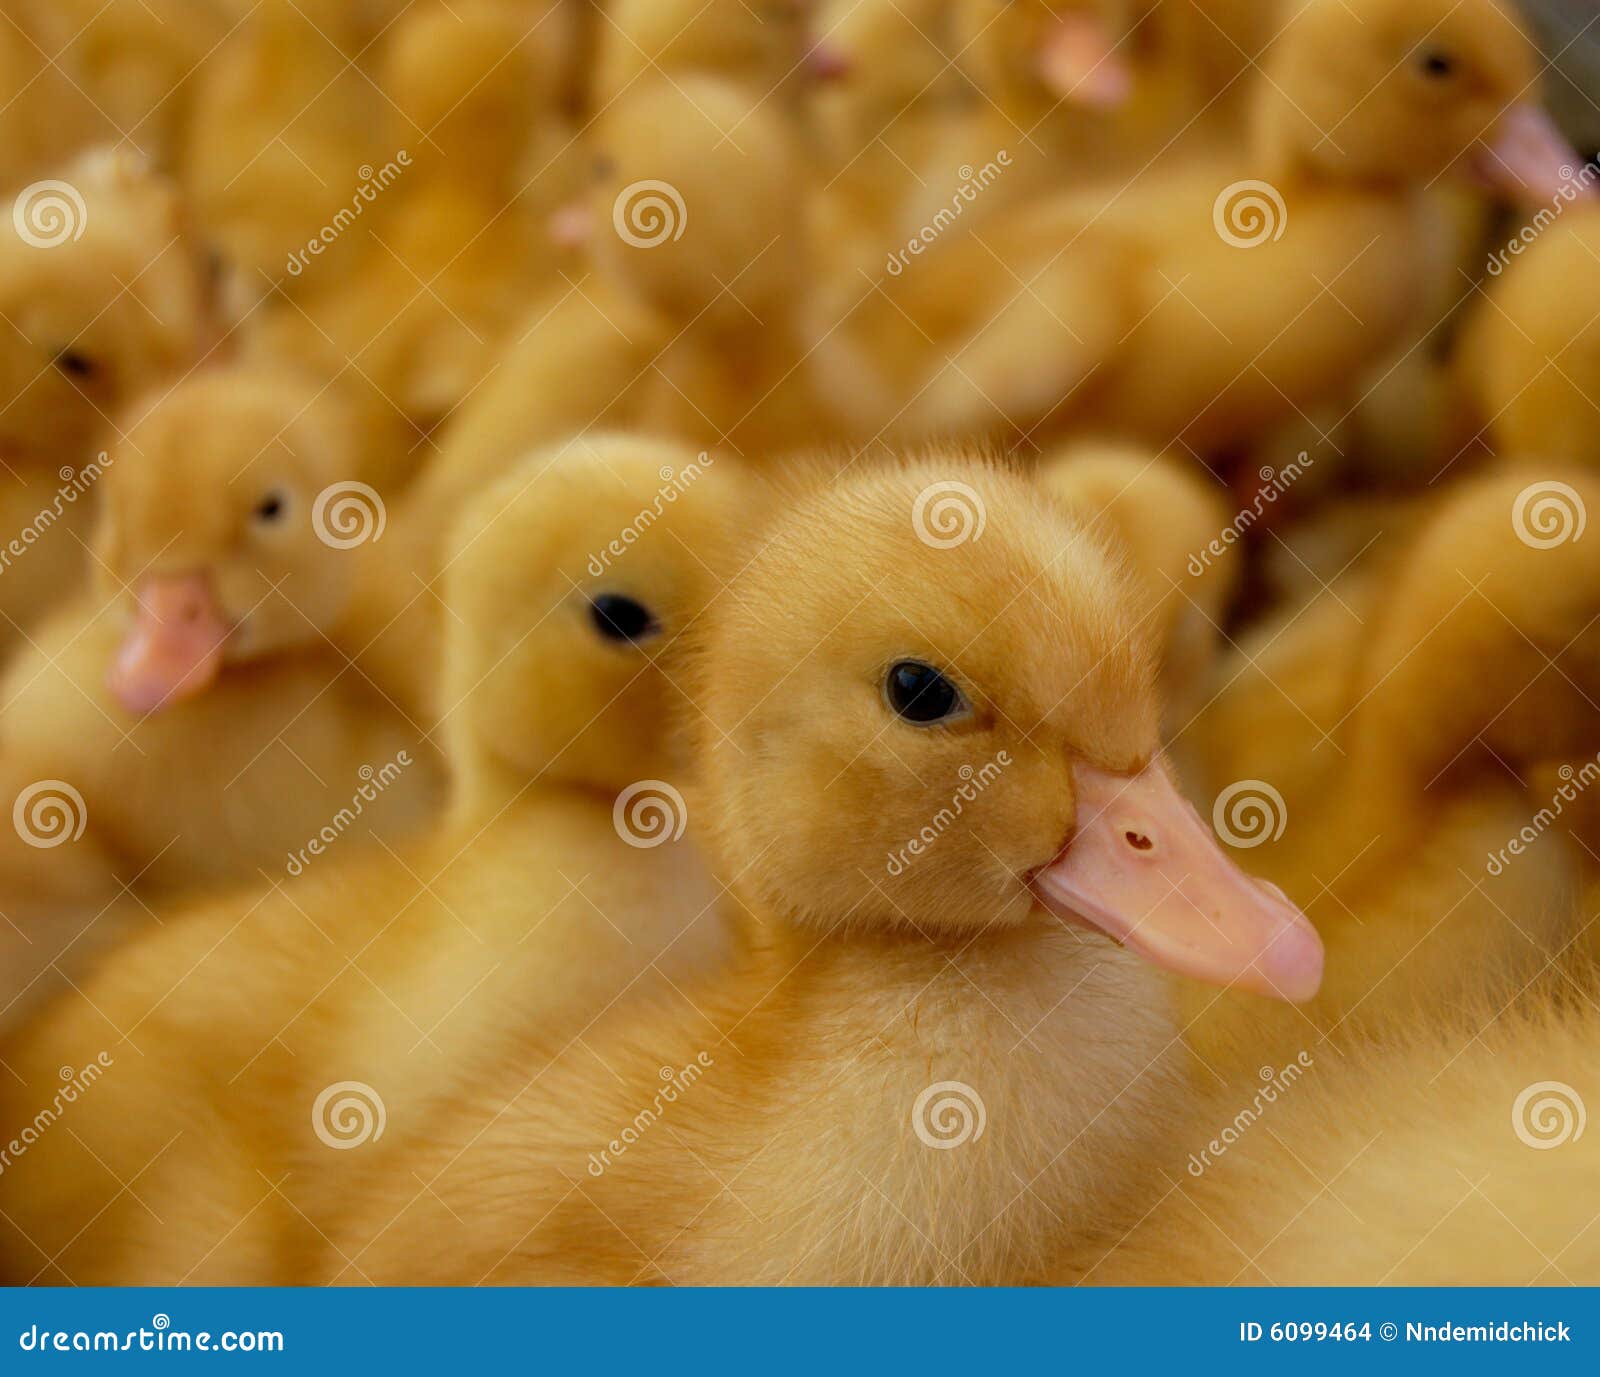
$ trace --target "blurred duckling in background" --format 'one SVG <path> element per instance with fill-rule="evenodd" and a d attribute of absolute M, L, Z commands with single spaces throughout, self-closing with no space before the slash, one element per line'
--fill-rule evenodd
<path fill-rule="evenodd" d="M 73 76 L 61 63 L 50 61 L 49 35 L 43 31 L 47 16 L 13 4 L 0 17 L 0 87 L 9 94 L 0 112 L 0 185 L 10 190 L 51 174 L 92 141 L 98 122 L 94 109 L 73 86 Z"/>
<path fill-rule="evenodd" d="M 836 484 L 781 500 L 776 525 L 738 547 L 739 587 L 710 605 L 700 625 L 692 723 L 700 740 L 700 789 L 692 796 L 745 936 L 727 969 L 589 1029 L 578 1052 L 514 1030 L 382 1169 L 346 1195 L 352 1219 L 331 1234 L 330 1273 L 388 1280 L 914 1283 L 1007 1281 L 1033 1265 L 1064 1218 L 1084 1230 L 1126 1192 L 1183 1099 L 1166 990 L 1151 964 L 1280 985 L 1299 998 L 1315 989 L 1320 952 L 1300 915 L 1236 871 L 1168 781 L 1156 756 L 1158 703 L 1132 596 L 1114 562 L 1023 479 L 952 455 L 899 466 L 857 467 Z M 911 516 L 920 494 L 959 475 L 987 512 L 983 538 L 936 548 L 918 535 Z M 980 1123 L 961 1155 L 921 1150 L 938 1118 L 929 1103 L 954 1083 Z M 996 765 L 927 855 L 885 868 L 985 759 Z M 675 1068 L 664 1131 L 597 1153 L 662 1087 L 661 1066 Z M 1209 936 L 1194 932 L 1192 903 L 1229 918 Z M 737 1175 L 739 1205 L 702 1169 L 708 1160 Z"/>
<path fill-rule="evenodd" d="M 5 552 L 0 590 L 0 647 L 9 646 L 48 606 L 70 594 L 80 583 L 98 479 L 117 416 L 133 399 L 165 378 L 176 379 L 199 362 L 219 335 L 209 276 L 174 186 L 139 157 L 96 149 L 60 169 L 61 179 L 17 198 L 12 223 L 0 239 L 0 522 L 15 545 Z"/>
<path fill-rule="evenodd" d="M 300 1271 L 280 1250 L 318 1245 L 305 1220 L 329 1225 L 352 1185 L 449 1098 L 463 1063 L 488 1054 L 506 1026 L 568 1043 L 612 1004 L 630 1005 L 715 962 L 726 947 L 713 887 L 691 841 L 698 828 L 667 780 L 683 780 L 684 762 L 667 729 L 682 696 L 660 659 L 717 590 L 700 553 L 747 513 L 741 479 L 728 466 L 707 467 L 681 446 L 605 436 L 594 448 L 535 453 L 462 514 L 447 578 L 451 808 L 431 832 L 397 849 L 316 858 L 271 890 L 173 910 L 101 971 L 84 997 L 70 990 L 16 1050 L 25 1081 L 39 1056 L 125 1032 L 140 1052 L 76 1131 L 85 1153 L 51 1155 L 27 1181 L 4 1248 L 8 1276 L 266 1280 Z M 390 1135 L 361 1154 L 329 1153 L 305 1111 L 331 1081 L 357 1077 L 381 1095 Z M 95 1162 L 140 1163 L 181 1128 L 140 1195 L 162 1201 L 169 1225 L 151 1233 L 107 1192 Z M 295 1181 L 236 1229 L 235 1203 L 260 1197 L 258 1169 L 293 1163 Z"/>
<path fill-rule="evenodd" d="M 405 753 L 410 764 L 355 826 L 398 834 L 421 820 L 437 800 L 437 770 L 427 744 L 332 642 L 350 598 L 364 539 L 380 538 L 384 512 L 361 486 L 347 480 L 348 422 L 334 397 L 288 373 L 203 372 L 155 400 L 116 446 L 99 485 L 102 507 L 93 545 L 94 585 L 51 615 L 0 681 L 0 796 L 20 800 L 42 780 L 76 797 L 72 843 L 41 847 L 13 828 L 0 841 L 0 874 L 9 903 L 93 902 L 133 885 L 140 894 L 190 890 L 251 875 L 317 834 L 370 776 Z"/>

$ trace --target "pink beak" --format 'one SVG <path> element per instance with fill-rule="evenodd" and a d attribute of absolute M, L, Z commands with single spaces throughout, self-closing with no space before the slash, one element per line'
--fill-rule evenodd
<path fill-rule="evenodd" d="M 1038 71 L 1048 89 L 1061 99 L 1092 110 L 1109 111 L 1122 107 L 1131 98 L 1133 83 L 1132 70 L 1117 51 L 1104 22 L 1089 13 L 1060 18 L 1039 51 Z"/>
<path fill-rule="evenodd" d="M 1492 138 L 1478 144 L 1469 156 L 1472 172 L 1486 187 L 1513 204 L 1528 207 L 1546 206 L 1570 186 L 1570 195 L 1577 199 L 1593 199 L 1595 187 L 1575 181 L 1584 163 L 1544 110 L 1531 102 L 1514 106 L 1501 120 Z"/>
<path fill-rule="evenodd" d="M 560 208 L 551 215 L 546 229 L 553 244 L 560 248 L 574 250 L 583 248 L 591 239 L 594 228 L 594 214 L 588 203 L 579 201 Z"/>
<path fill-rule="evenodd" d="M 1179 793 L 1161 763 L 1153 763 L 1135 776 L 1119 776 L 1082 764 L 1074 767 L 1079 825 L 1064 854 L 1033 877 L 1034 891 L 1049 910 L 1067 920 L 1088 923 L 1159 967 L 1214 985 L 1237 987 L 1297 1004 L 1313 997 L 1321 985 L 1324 947 L 1309 920 L 1280 891 L 1246 875 L 1229 859 L 1199 814 Z"/>
<path fill-rule="evenodd" d="M 822 83 L 829 83 L 840 80 L 850 75 L 853 69 L 853 64 L 848 54 L 825 40 L 820 40 L 812 47 L 807 56 L 807 66 L 813 79 Z"/>
<path fill-rule="evenodd" d="M 130 713 L 148 714 L 201 693 L 215 681 L 223 665 L 223 645 L 230 632 L 207 574 L 148 577 L 138 589 L 135 623 L 114 658 L 107 684 L 115 700 Z"/>

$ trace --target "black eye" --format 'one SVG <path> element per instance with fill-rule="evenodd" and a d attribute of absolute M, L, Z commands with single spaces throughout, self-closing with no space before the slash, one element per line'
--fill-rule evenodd
<path fill-rule="evenodd" d="M 885 685 L 886 698 L 894 712 L 908 722 L 925 725 L 944 721 L 965 711 L 966 703 L 958 688 L 943 673 L 924 663 L 916 661 L 901 661 L 889 670 Z"/>
<path fill-rule="evenodd" d="M 590 618 L 595 629 L 603 638 L 614 641 L 636 643 L 653 635 L 659 630 L 659 625 L 649 608 L 637 601 L 622 594 L 600 594 L 591 599 Z"/>
<path fill-rule="evenodd" d="M 1435 79 L 1444 80 L 1454 76 L 1457 69 L 1456 60 L 1449 53 L 1437 49 L 1425 51 L 1420 61 L 1420 68 L 1425 75 Z"/>
<path fill-rule="evenodd" d="M 594 158 L 592 169 L 592 175 L 597 182 L 603 182 L 615 176 L 617 166 L 615 160 L 608 155 L 599 155 Z"/>
<path fill-rule="evenodd" d="M 280 491 L 273 491 L 264 496 L 252 510 L 252 519 L 261 524 L 275 524 L 282 520 L 289 506 L 286 497 Z"/>
<path fill-rule="evenodd" d="M 75 350 L 68 349 L 60 352 L 55 359 L 56 366 L 69 377 L 84 379 L 91 377 L 95 371 L 95 364 L 87 355 Z"/>

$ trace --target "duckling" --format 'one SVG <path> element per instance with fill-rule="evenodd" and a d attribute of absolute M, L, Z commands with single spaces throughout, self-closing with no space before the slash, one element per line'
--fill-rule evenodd
<path fill-rule="evenodd" d="M 565 1044 L 610 1005 L 632 1002 L 719 960 L 727 939 L 712 906 L 717 893 L 691 840 L 699 825 L 673 796 L 686 766 L 667 729 L 679 693 L 661 658 L 716 591 L 699 552 L 745 511 L 739 474 L 676 445 L 608 435 L 594 445 L 535 453 L 461 514 L 446 582 L 451 708 L 445 731 L 452 772 L 449 809 L 426 835 L 388 851 L 304 857 L 294 876 L 269 890 L 175 909 L 95 973 L 83 994 L 69 989 L 22 1040 L 20 1066 L 125 1032 L 143 1056 L 112 1042 L 121 1082 L 86 1112 L 78 1139 L 110 1163 L 146 1159 L 179 1123 L 186 1129 L 146 1182 L 159 1197 L 172 1188 L 173 1230 L 146 1239 L 118 1202 L 107 1202 L 69 1138 L 58 1153 L 41 1149 L 26 1188 L 33 1200 L 56 1200 L 4 1241 L 8 1273 L 141 1278 L 292 1276 L 296 1268 L 273 1254 L 280 1223 L 298 1217 L 277 1197 L 236 1233 L 212 1212 L 258 1189 L 255 1165 L 302 1158 L 315 1171 L 289 1190 L 311 1217 L 323 1217 L 369 1156 L 395 1147 L 506 1027 L 538 1027 Z M 334 1083 L 357 1079 L 390 1130 L 357 1153 L 328 1151 L 344 1110 L 311 1116 Z M 123 1095 L 152 1096 L 155 1113 L 129 1116 Z M 249 1119 L 282 1098 L 295 1112 Z"/>
<path fill-rule="evenodd" d="M 59 45 L 49 46 L 48 17 L 12 4 L 0 19 L 0 88 L 8 91 L 8 99 L 0 114 L 0 186 L 19 187 L 48 174 L 93 141 L 99 119 L 91 103 L 73 89 L 74 76 L 66 65 L 48 60 Z"/>
<path fill-rule="evenodd" d="M 1016 1277 L 1062 1218 L 1082 1229 L 1126 1189 L 1182 1092 L 1161 980 L 1146 962 L 1305 999 L 1317 986 L 1316 938 L 1293 909 L 1237 872 L 1171 784 L 1158 760 L 1154 672 L 1119 565 L 1020 476 L 951 457 L 850 472 L 835 485 L 778 501 L 775 524 L 738 552 L 738 583 L 700 619 L 692 720 L 701 736 L 699 789 L 690 797 L 745 931 L 728 968 L 587 1031 L 579 1054 L 513 1034 L 404 1145 L 408 1173 L 377 1171 L 344 1201 L 350 1217 L 330 1230 L 329 1274 L 407 1280 L 909 1283 L 949 1278 L 983 1282 Z M 956 483 L 970 506 L 965 543 L 928 521 L 928 498 Z M 1193 923 L 1196 905 L 1219 925 Z"/>
<path fill-rule="evenodd" d="M 1340 1058 L 1309 1054 L 1280 1069 L 1267 1064 L 1253 1084 L 1220 1088 L 1175 1137 L 1160 1186 L 1113 1232 L 1075 1251 L 1045 1279 L 1056 1283 L 1097 1285 L 1476 1286 L 1593 1285 L 1600 1277 L 1600 1243 L 1589 1223 L 1600 1209 L 1600 1144 L 1583 1129 L 1600 1039 L 1600 1024 L 1590 1003 L 1573 995 L 1573 973 L 1564 971 L 1514 1003 L 1475 1001 L 1445 1023 L 1409 1020 Z"/>
<path fill-rule="evenodd" d="M 184 181 L 204 232 L 233 269 L 234 308 L 241 316 L 274 288 L 297 293 L 305 280 L 291 272 L 296 255 L 316 254 L 316 276 L 332 276 L 356 260 L 371 223 L 364 217 L 373 170 L 385 167 L 397 151 L 381 148 L 371 85 L 347 57 L 354 18 L 346 4 L 262 0 L 199 70 L 181 163 Z"/>
<path fill-rule="evenodd" d="M 286 373 L 207 370 L 153 399 L 110 452 L 99 485 L 102 506 L 91 550 L 95 584 L 51 614 L 0 681 L 1 795 L 19 801 L 41 780 L 76 799 L 73 843 L 45 846 L 19 828 L 0 839 L 0 879 L 7 897 L 82 903 L 132 885 L 141 893 L 172 893 L 248 875 L 319 833 L 373 772 L 405 755 L 400 777 L 356 827 L 401 831 L 424 818 L 436 802 L 437 770 L 428 744 L 330 641 L 348 604 L 362 539 L 381 538 L 383 512 L 366 487 L 347 478 L 348 424 L 335 396 Z"/>
<path fill-rule="evenodd" d="M 1210 1061 L 1235 1046 L 1258 1058 L 1265 1045 L 1349 1045 L 1398 1012 L 1443 1008 L 1497 971 L 1513 993 L 1573 939 L 1572 904 L 1581 880 L 1583 853 L 1555 829 L 1538 828 L 1528 859 L 1509 865 L 1507 846 L 1551 800 L 1530 787 L 1540 764 L 1592 754 L 1600 738 L 1600 713 L 1594 708 L 1595 618 L 1600 609 L 1600 557 L 1586 541 L 1546 542 L 1547 520 L 1575 520 L 1583 502 L 1600 500 L 1600 487 L 1576 475 L 1540 485 L 1514 473 L 1473 480 L 1439 509 L 1391 567 L 1336 590 L 1281 636 L 1283 648 L 1261 657 L 1248 645 L 1196 736 L 1221 748 L 1210 763 L 1216 825 L 1247 857 L 1250 867 L 1302 901 L 1328 943 L 1327 982 L 1290 1028 L 1265 1011 L 1194 989 L 1190 1037 Z"/>
<path fill-rule="evenodd" d="M 778 92 L 796 99 L 803 88 L 810 45 L 806 25 L 812 0 L 637 0 L 612 0 L 605 6 L 596 64 L 594 102 L 601 110 L 642 79 L 687 74 L 713 75 L 747 84 L 762 96 Z"/>
<path fill-rule="evenodd" d="M 198 363 L 217 339 L 218 324 L 208 276 L 175 186 L 136 156 L 95 149 L 60 169 L 58 179 L 24 189 L 13 205 L 17 232 L 0 235 L 0 492 L 0 521 L 11 543 L 0 555 L 0 646 L 6 646 L 80 581 L 105 441 L 117 415 L 140 393 Z"/>
<path fill-rule="evenodd" d="M 1459 343 L 1457 369 L 1464 392 L 1477 412 L 1488 449 L 1494 453 L 1600 466 L 1600 439 L 1596 438 L 1592 397 L 1600 380 L 1600 330 L 1595 327 L 1600 305 L 1594 290 L 1596 252 L 1600 252 L 1600 207 L 1569 203 L 1540 232 L 1517 239 L 1491 259 L 1484 297 L 1472 310 Z"/>
<path fill-rule="evenodd" d="M 920 423 L 933 428 L 1007 425 L 1030 436 L 1041 426 L 1087 425 L 1218 455 L 1335 393 L 1416 325 L 1426 304 L 1421 266 L 1435 241 L 1430 204 L 1418 190 L 1463 159 L 1515 196 L 1558 176 L 1562 148 L 1547 118 L 1526 100 L 1536 72 L 1532 44 L 1498 0 L 1431 0 L 1399 6 L 1396 0 L 1309 0 L 1277 38 L 1256 86 L 1252 146 L 1246 158 L 1199 158 L 1128 186 L 1109 204 L 1104 196 L 1058 197 L 983 234 L 981 245 L 947 240 L 891 286 L 879 329 L 869 330 L 861 353 L 880 360 L 925 358 L 928 337 L 950 342 L 932 373 L 916 364 L 898 394 L 917 398 Z M 1335 70 L 1326 63 L 1329 51 L 1347 55 Z"/>

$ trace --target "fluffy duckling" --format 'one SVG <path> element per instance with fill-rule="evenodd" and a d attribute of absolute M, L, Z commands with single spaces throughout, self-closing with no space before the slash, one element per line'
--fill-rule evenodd
<path fill-rule="evenodd" d="M 1163 985 L 1149 963 L 1304 999 L 1316 988 L 1321 951 L 1298 912 L 1237 872 L 1172 785 L 1157 757 L 1157 696 L 1131 593 L 1097 540 L 1013 475 L 950 458 L 849 475 L 836 487 L 791 501 L 702 621 L 695 699 L 703 779 L 693 798 L 746 933 L 728 969 L 588 1030 L 578 1051 L 513 1034 L 404 1145 L 406 1172 L 379 1170 L 346 1197 L 353 1216 L 331 1232 L 330 1272 L 377 1281 L 998 1282 L 1027 1270 L 1061 1222 L 1082 1230 L 1126 1190 L 1180 1096 Z M 926 523 L 931 499 L 948 492 L 971 503 L 965 543 Z"/>
<path fill-rule="evenodd" d="M 0 557 L 0 646 L 7 643 L 79 582 L 94 503 L 95 485 L 115 418 L 135 396 L 197 363 L 217 336 L 207 274 L 174 187 L 136 156 L 95 150 L 60 169 L 58 181 L 30 188 L 16 199 L 14 223 L 0 238 L 0 525 L 16 540 Z"/>
<path fill-rule="evenodd" d="M 1600 1209 L 1600 1143 L 1582 1128 L 1600 1044 L 1600 1021 L 1567 976 L 1544 983 L 1509 1010 L 1503 1001 L 1468 1004 L 1465 1017 L 1406 1023 L 1341 1058 L 1318 1056 L 1264 1067 L 1253 1084 L 1219 1090 L 1174 1137 L 1155 1200 L 1052 1272 L 1053 1283 L 1098 1285 L 1447 1286 L 1594 1285 L 1600 1278 L 1600 1242 L 1589 1223 Z"/>
<path fill-rule="evenodd" d="M 95 585 L 51 615 L 0 683 L 3 795 L 21 801 L 40 780 L 75 800 L 72 836 L 31 837 L 26 828 L 7 829 L 0 860 L 6 895 L 84 901 L 135 884 L 141 893 L 173 892 L 251 874 L 319 833 L 373 772 L 406 755 L 405 767 L 378 806 L 351 826 L 401 832 L 435 803 L 436 769 L 425 741 L 330 641 L 349 602 L 363 540 L 381 536 L 383 512 L 364 486 L 347 480 L 347 421 L 334 396 L 287 373 L 203 372 L 155 400 L 112 451 L 99 484 L 102 509 L 92 545 Z"/>
<path fill-rule="evenodd" d="M 110 132 L 98 118 L 92 105 L 73 86 L 74 76 L 65 65 L 48 60 L 59 48 L 46 30 L 49 17 L 13 3 L 0 18 L 0 86 L 9 96 L 0 114 L 0 185 L 13 188 L 46 176 L 94 140 L 97 125 L 103 137 Z"/>
<path fill-rule="evenodd" d="M 1600 255 L 1600 208 L 1572 204 L 1528 242 L 1513 239 L 1516 251 L 1503 250 L 1491 260 L 1485 298 L 1474 307 L 1459 346 L 1458 373 L 1482 424 L 1484 441 L 1494 453 L 1600 466 L 1600 443 L 1595 426 L 1594 395 L 1600 384 L 1600 298 L 1594 290 L 1596 255 Z"/>
<path fill-rule="evenodd" d="M 665 727 L 680 695 L 659 659 L 715 591 L 699 552 L 744 509 L 738 475 L 673 445 L 607 436 L 595 449 L 537 453 L 463 513 L 446 582 L 452 708 L 446 730 L 453 775 L 450 812 L 430 834 L 391 851 L 304 859 L 304 870 L 272 891 L 189 907 L 120 952 L 82 994 L 69 990 L 16 1048 L 25 1079 L 89 1041 L 112 1048 L 117 1074 L 83 1101 L 77 1140 L 35 1153 L 37 1169 L 16 1175 L 33 1201 L 5 1244 L 9 1275 L 138 1280 L 292 1277 L 295 1210 L 326 1219 L 349 1184 L 410 1132 L 508 1025 L 569 1042 L 603 1011 L 715 961 L 725 943 L 710 881 L 682 827 L 688 820 L 665 781 L 683 774 Z M 145 1184 L 172 1208 L 171 1227 L 149 1235 L 94 1180 L 93 1154 L 120 1165 L 145 1160 L 182 1127 Z M 390 1134 L 354 1153 L 329 1151 L 350 1106 L 328 1102 L 354 1078 Z M 286 1197 L 274 1195 L 237 1231 L 232 1202 L 262 1194 L 256 1168 L 303 1162 Z M 153 1113 L 126 1112 L 146 1097 Z"/>
<path fill-rule="evenodd" d="M 330 275 L 355 262 L 371 223 L 362 219 L 373 170 L 385 167 L 397 150 L 382 148 L 372 86 L 347 57 L 356 18 L 347 5 L 326 0 L 261 0 L 199 71 L 181 166 L 203 230 L 233 270 L 234 308 L 243 313 L 275 287 L 294 292 L 301 282 L 291 270 L 296 256 L 316 251 L 319 273 Z"/>
<path fill-rule="evenodd" d="M 1564 152 L 1549 120 L 1527 101 L 1536 73 L 1533 45 L 1499 1 L 1308 0 L 1274 43 L 1256 86 L 1252 145 L 1247 155 L 1199 158 L 1130 185 L 1109 204 L 1103 195 L 1055 198 L 984 233 L 980 244 L 947 239 L 890 287 L 882 337 L 870 331 L 867 358 L 916 359 L 929 338 L 950 342 L 931 377 L 915 368 L 900 396 L 921 396 L 916 412 L 931 427 L 993 426 L 997 417 L 1029 435 L 1041 424 L 1085 423 L 1217 455 L 1333 395 L 1420 322 L 1438 209 L 1420 189 L 1462 160 L 1518 197 L 1557 178 Z"/>

